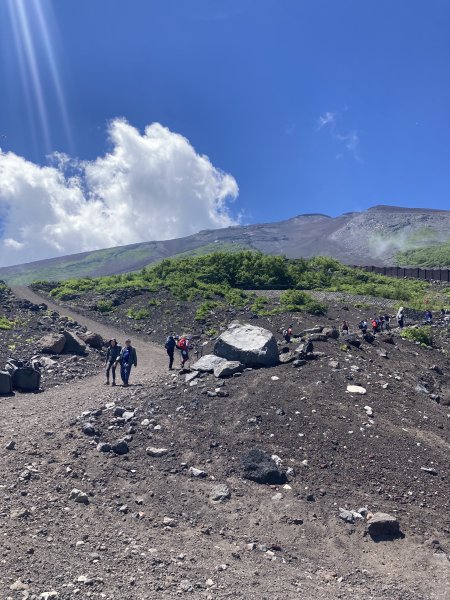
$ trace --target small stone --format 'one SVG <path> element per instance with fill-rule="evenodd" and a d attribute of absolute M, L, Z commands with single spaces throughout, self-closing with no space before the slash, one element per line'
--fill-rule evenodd
<path fill-rule="evenodd" d="M 432 475 L 438 475 L 438 471 L 436 469 L 432 468 L 425 467 L 421 467 L 421 471 L 428 473 Z"/>
<path fill-rule="evenodd" d="M 123 455 L 128 453 L 129 451 L 129 447 L 126 441 L 122 439 L 121 439 L 111 446 L 111 448 L 113 452 L 119 455 Z"/>
<path fill-rule="evenodd" d="M 189 469 L 189 474 L 191 477 L 198 478 L 205 478 L 207 477 L 207 473 L 199 468 L 191 467 Z"/>
<path fill-rule="evenodd" d="M 303 359 L 297 359 L 292 362 L 293 366 L 297 368 L 305 365 L 307 361 Z"/>
<path fill-rule="evenodd" d="M 161 457 L 167 454 L 170 451 L 166 448 L 147 447 L 146 449 L 146 453 L 150 456 L 155 457 Z"/>
<path fill-rule="evenodd" d="M 164 517 L 163 520 L 163 525 L 167 527 L 175 527 L 177 523 L 175 519 L 168 517 Z"/>
<path fill-rule="evenodd" d="M 331 360 L 329 363 L 329 365 L 332 369 L 339 370 L 341 367 L 340 362 L 336 360 Z"/>
<path fill-rule="evenodd" d="M 85 575 L 81 575 L 77 578 L 77 582 L 79 583 L 83 583 L 85 585 L 93 585 L 94 581 L 94 579 Z"/>
<path fill-rule="evenodd" d="M 374 537 L 386 535 L 388 536 L 395 535 L 399 533 L 399 523 L 398 519 L 386 513 L 376 512 L 378 513 L 373 514 L 368 521 L 368 531 L 370 535 Z"/>
<path fill-rule="evenodd" d="M 5 447 L 6 450 L 14 450 L 16 447 L 16 442 L 13 440 L 11 440 Z"/>
<path fill-rule="evenodd" d="M 29 585 L 24 583 L 19 579 L 18 578 L 11 586 L 10 584 L 10 589 L 14 591 L 24 591 L 29 590 Z"/>
<path fill-rule="evenodd" d="M 96 434 L 96 430 L 94 426 L 91 423 L 87 422 L 83 424 L 82 428 L 82 432 L 86 435 L 91 436 L 95 436 Z"/>
<path fill-rule="evenodd" d="M 353 524 L 354 522 L 354 517 L 353 512 L 342 508 L 339 508 L 339 518 L 343 520 L 348 523 Z"/>
<path fill-rule="evenodd" d="M 230 498 L 230 491 L 227 485 L 223 484 L 219 484 L 214 486 L 212 490 L 210 495 L 210 499 L 214 502 L 219 503 L 224 501 Z"/>
<path fill-rule="evenodd" d="M 364 409 L 368 417 L 372 417 L 373 415 L 373 410 L 370 406 L 366 405 L 365 407 L 364 405 Z"/>
<path fill-rule="evenodd" d="M 75 488 L 70 491 L 69 499 L 73 500 L 78 503 L 81 503 L 86 505 L 89 504 L 89 499 L 87 494 L 76 488 Z"/>
<path fill-rule="evenodd" d="M 347 385 L 347 392 L 352 393 L 360 394 L 364 395 L 367 392 L 365 388 L 361 386 L 355 385 Z"/>
<path fill-rule="evenodd" d="M 97 451 L 107 453 L 111 451 L 111 445 L 108 443 L 99 443 L 97 446 Z"/>
<path fill-rule="evenodd" d="M 18 519 L 27 518 L 31 514 L 29 510 L 25 508 L 22 508 L 11 512 L 10 517 L 12 519 Z"/>

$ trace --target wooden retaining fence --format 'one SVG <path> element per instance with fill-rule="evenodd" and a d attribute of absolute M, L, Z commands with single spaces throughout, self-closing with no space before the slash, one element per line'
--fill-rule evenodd
<path fill-rule="evenodd" d="M 362 266 L 352 265 L 356 268 L 359 268 L 369 272 L 373 272 L 391 277 L 402 278 L 411 278 L 431 281 L 450 282 L 450 269 L 430 269 L 412 268 L 390 267 Z"/>

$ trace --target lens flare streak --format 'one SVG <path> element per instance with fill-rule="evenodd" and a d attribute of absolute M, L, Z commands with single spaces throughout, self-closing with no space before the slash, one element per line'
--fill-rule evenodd
<path fill-rule="evenodd" d="M 31 133 L 33 137 L 41 137 L 47 154 L 53 150 L 51 136 L 48 102 L 52 95 L 56 102 L 66 138 L 69 151 L 73 151 L 72 137 L 67 107 L 63 91 L 63 87 L 55 56 L 51 33 L 48 23 L 50 16 L 44 12 L 41 0 L 8 0 L 8 7 L 26 105 L 29 113 L 31 125 Z M 45 87 L 46 78 L 51 80 L 51 85 Z"/>

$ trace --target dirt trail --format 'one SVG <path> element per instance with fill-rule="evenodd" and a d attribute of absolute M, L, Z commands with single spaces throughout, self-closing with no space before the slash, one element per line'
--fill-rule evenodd
<path fill-rule="evenodd" d="M 38 394 L 24 394 L 16 393 L 14 397 L 2 398 L 2 406 L 6 420 L 3 430 L 10 435 L 22 432 L 29 436 L 32 428 L 38 428 L 44 432 L 60 426 L 62 417 L 68 420 L 97 404 L 99 398 L 118 396 L 125 397 L 160 377 L 167 369 L 167 358 L 164 349 L 149 342 L 130 336 L 138 354 L 138 367 L 132 370 L 129 389 L 124 389 L 120 385 L 111 389 L 104 385 L 104 375 L 103 370 L 97 375 L 83 380 L 48 389 Z M 106 326 L 59 305 L 37 294 L 28 287 L 15 286 L 11 288 L 16 297 L 36 303 L 45 302 L 50 310 L 54 310 L 77 321 L 88 328 L 100 334 L 106 339 L 115 338 L 121 343 L 129 334 L 121 330 Z M 68 393 L 61 393 L 66 388 Z"/>

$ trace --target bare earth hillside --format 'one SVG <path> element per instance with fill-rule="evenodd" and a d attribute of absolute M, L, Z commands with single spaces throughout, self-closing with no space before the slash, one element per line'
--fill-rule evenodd
<path fill-rule="evenodd" d="M 342 338 L 314 341 L 314 358 L 299 365 L 291 362 L 268 369 L 254 369 L 224 380 L 204 373 L 189 381 L 190 373 L 168 372 L 165 351 L 147 339 L 161 341 L 167 324 L 157 324 L 174 309 L 168 302 L 152 315 L 154 333 L 131 332 L 139 354 L 130 388 L 105 386 L 99 365 L 98 374 L 59 382 L 50 380 L 41 393 L 2 397 L 0 522 L 3 536 L 0 576 L 1 598 L 94 598 L 134 600 L 168 598 L 251 599 L 330 599 L 443 600 L 448 597 L 450 579 L 449 450 L 450 378 L 448 368 L 448 326 L 446 320 L 436 322 L 432 349 L 401 339 L 397 331 L 362 340 L 359 349 Z M 328 327 L 349 319 L 352 331 L 363 314 L 387 310 L 385 305 L 333 301 L 330 295 L 328 316 L 286 315 L 252 318 L 251 322 L 271 329 L 284 348 L 280 328 L 292 318 L 296 335 L 313 326 Z M 260 484 L 243 478 L 242 456 L 254 447 L 276 456 L 286 481 L 277 485 Z M 82 307 L 83 315 L 45 300 L 49 307 L 106 337 L 122 338 L 131 333 L 124 313 L 95 322 L 96 314 Z M 343 509 L 362 511 L 389 513 L 400 521 L 400 535 L 372 538 L 364 518 L 342 519 Z M 238 309 L 211 316 L 219 330 L 235 317 L 246 322 L 252 315 Z M 198 342 L 206 353 L 211 350 L 214 337 L 198 329 Z M 41 299 L 28 290 L 15 290 L 33 303 Z M 365 395 L 346 391 L 350 384 L 364 387 Z M 186 327 L 194 319 L 187 306 L 182 318 Z"/>

